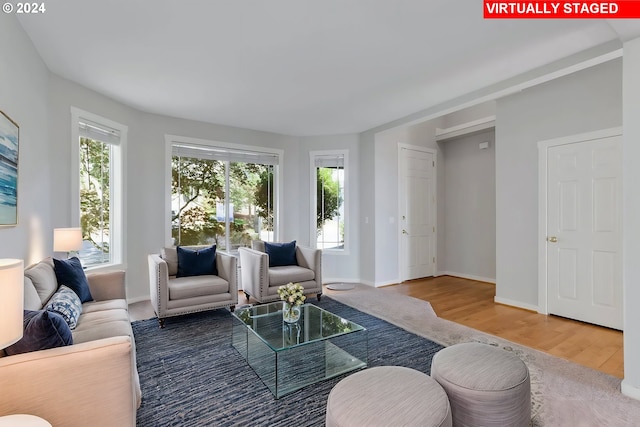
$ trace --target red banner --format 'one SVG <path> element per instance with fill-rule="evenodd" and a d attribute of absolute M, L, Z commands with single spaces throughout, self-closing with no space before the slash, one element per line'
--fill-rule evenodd
<path fill-rule="evenodd" d="M 612 2 L 584 1 L 558 1 L 554 2 L 548 1 L 500 1 L 484 0 L 484 19 L 619 19 L 640 18 L 640 0 L 624 0 Z"/>

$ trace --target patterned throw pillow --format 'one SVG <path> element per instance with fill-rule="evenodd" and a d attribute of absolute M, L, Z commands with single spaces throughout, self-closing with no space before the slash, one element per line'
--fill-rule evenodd
<path fill-rule="evenodd" d="M 72 330 L 77 326 L 77 322 L 82 310 L 82 306 L 78 295 L 71 289 L 66 286 L 62 285 L 49 301 L 45 308 L 48 311 L 59 313 Z"/>

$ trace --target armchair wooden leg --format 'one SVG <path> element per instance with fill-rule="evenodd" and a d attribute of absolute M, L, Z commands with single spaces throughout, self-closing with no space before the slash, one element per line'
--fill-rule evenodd
<path fill-rule="evenodd" d="M 158 319 L 159 321 L 160 328 L 164 328 L 165 319 L 164 318 L 160 318 Z"/>
<path fill-rule="evenodd" d="M 322 293 L 318 293 L 317 295 L 317 299 L 319 303 L 321 300 Z"/>
<path fill-rule="evenodd" d="M 231 307 L 230 305 L 230 312 L 234 312 L 235 308 L 236 307 L 232 305 Z"/>
<path fill-rule="evenodd" d="M 250 299 L 250 295 L 245 291 L 243 291 L 244 294 L 247 301 L 251 300 Z"/>

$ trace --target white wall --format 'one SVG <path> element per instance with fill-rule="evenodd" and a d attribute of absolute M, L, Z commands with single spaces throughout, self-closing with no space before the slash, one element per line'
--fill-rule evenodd
<path fill-rule="evenodd" d="M 0 227 L 0 258 L 22 258 L 26 265 L 37 261 L 50 254 L 52 247 L 52 227 L 50 217 L 51 206 L 57 202 L 52 192 L 50 177 L 65 167 L 52 164 L 49 157 L 52 151 L 49 146 L 47 90 L 49 75 L 48 71 L 28 37 L 22 29 L 14 15 L 4 14 L 0 15 L 0 50 L 2 59 L 0 63 L 0 109 L 19 125 L 18 220 L 18 226 Z"/>
<path fill-rule="evenodd" d="M 445 255 L 438 269 L 453 275 L 488 281 L 495 281 L 495 262 L 496 258 L 495 243 L 495 220 L 496 216 L 495 203 L 495 130 L 491 130 L 450 140 L 440 144 L 443 149 L 443 164 L 445 184 L 444 205 L 444 237 Z M 489 147 L 485 149 L 478 148 L 481 142 L 489 142 Z"/>
<path fill-rule="evenodd" d="M 623 277 L 624 299 L 624 378 L 621 392 L 640 400 L 640 311 L 637 306 L 640 301 L 640 233 L 640 192 L 637 187 L 640 180 L 640 169 L 637 164 L 640 157 L 640 79 L 640 38 L 624 43 L 623 90 L 623 229 Z"/>
<path fill-rule="evenodd" d="M 309 151 L 341 149 L 348 150 L 348 163 L 345 168 L 348 176 L 348 216 L 345 222 L 345 231 L 348 242 L 348 250 L 342 253 L 324 251 L 323 256 L 323 282 L 355 282 L 360 281 L 360 205 L 359 201 L 360 187 L 360 174 L 359 161 L 360 153 L 359 136 L 355 134 L 348 134 L 344 135 L 300 137 L 300 155 L 299 159 L 300 169 L 299 181 L 300 189 L 296 204 L 296 210 L 300 223 L 300 230 L 302 234 L 297 238 L 305 244 L 309 245 L 311 227 L 316 227 L 311 222 L 310 156 Z"/>
<path fill-rule="evenodd" d="M 437 219 L 438 223 L 437 234 L 437 260 L 444 257 L 443 235 L 444 230 L 441 224 L 444 217 L 444 185 L 443 170 L 440 166 L 442 162 L 442 153 L 435 139 L 435 127 L 442 127 L 440 119 L 435 119 L 411 126 L 396 128 L 376 134 L 373 146 L 374 150 L 374 188 L 373 193 L 375 218 L 374 223 L 375 242 L 374 267 L 375 271 L 373 285 L 380 286 L 395 283 L 399 283 L 400 277 L 398 258 L 399 245 L 398 218 L 398 193 L 399 189 L 398 174 L 398 144 L 401 143 L 434 149 L 438 150 L 436 161 L 437 165 Z M 373 148 L 369 144 L 368 149 Z"/>
<path fill-rule="evenodd" d="M 531 308 L 538 307 L 538 182 L 537 141 L 618 126 L 622 124 L 622 89 L 621 84 L 622 62 L 617 59 L 520 92 L 497 101 L 496 116 L 496 299 L 504 302 Z"/>

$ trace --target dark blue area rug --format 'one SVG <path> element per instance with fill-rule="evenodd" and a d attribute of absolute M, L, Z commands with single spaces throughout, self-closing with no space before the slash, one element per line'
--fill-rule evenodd
<path fill-rule="evenodd" d="M 226 309 L 167 319 L 165 329 L 159 329 L 157 319 L 133 322 L 137 354 L 137 361 L 142 390 L 142 404 L 137 413 L 137 425 L 146 427 L 169 426 L 324 426 L 327 397 L 331 389 L 343 376 L 313 384 L 276 400 L 272 394 L 231 344 L 232 315 Z M 429 374 L 433 355 L 443 347 L 438 344 L 408 332 L 380 319 L 325 297 L 320 302 L 310 301 L 314 304 L 363 326 L 368 329 L 369 348 L 368 367 L 393 365 L 409 367 Z"/>

